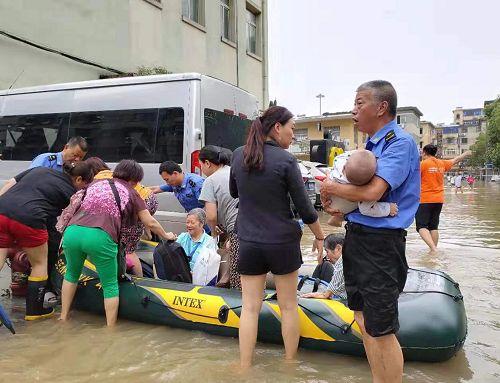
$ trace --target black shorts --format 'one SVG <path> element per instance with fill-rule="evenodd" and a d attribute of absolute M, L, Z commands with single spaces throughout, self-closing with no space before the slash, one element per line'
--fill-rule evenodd
<path fill-rule="evenodd" d="M 429 230 L 437 230 L 439 225 L 439 221 L 440 215 L 442 208 L 443 203 L 421 203 L 415 215 L 416 227 L 417 233 L 420 229 L 425 228 Z"/>
<path fill-rule="evenodd" d="M 405 256 L 406 230 L 377 229 L 354 223 L 346 223 L 346 235 L 343 248 L 343 269 L 348 300 L 348 305 L 351 310 L 363 312 L 365 328 L 368 334 L 375 337 L 396 333 L 399 329 L 398 314 L 398 298 L 404 287 L 406 282 L 408 267 Z"/>
<path fill-rule="evenodd" d="M 302 264 L 302 258 L 300 246 L 300 241 L 290 243 L 278 244 L 267 244 L 245 241 L 240 238 L 239 245 L 239 249 L 238 272 L 243 275 L 260 275 L 268 273 L 270 271 L 276 275 L 285 275 L 299 269 Z"/>

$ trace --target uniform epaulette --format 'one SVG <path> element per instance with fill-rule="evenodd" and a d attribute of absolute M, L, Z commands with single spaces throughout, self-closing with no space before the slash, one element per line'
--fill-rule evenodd
<path fill-rule="evenodd" d="M 51 154 L 53 155 L 50 155 L 47 157 L 49 161 L 53 161 L 57 160 L 57 155 L 55 154 Z"/>
<path fill-rule="evenodd" d="M 385 141 L 388 142 L 395 138 L 396 136 L 394 130 L 392 130 L 388 132 L 385 136 Z"/>

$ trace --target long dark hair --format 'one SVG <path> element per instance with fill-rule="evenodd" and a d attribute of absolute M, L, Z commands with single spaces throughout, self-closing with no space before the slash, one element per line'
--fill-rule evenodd
<path fill-rule="evenodd" d="M 207 160 L 212 163 L 216 165 L 230 165 L 232 157 L 232 151 L 226 148 L 221 147 L 212 145 L 207 145 L 200 150 L 199 155 L 199 160 L 203 162 Z"/>
<path fill-rule="evenodd" d="M 100 158 L 98 157 L 90 157 L 85 160 L 86 163 L 88 163 L 92 170 L 94 174 L 94 176 L 101 171 L 106 170 L 110 170 L 109 166 Z"/>
<path fill-rule="evenodd" d="M 88 183 L 92 182 L 94 175 L 90 165 L 84 161 L 80 161 L 76 162 L 67 161 L 63 163 L 63 172 L 74 178 L 81 176 L 84 182 Z"/>
<path fill-rule="evenodd" d="M 287 108 L 280 106 L 274 106 L 267 109 L 263 114 L 252 122 L 243 154 L 244 158 L 244 167 L 248 170 L 256 169 L 259 170 L 263 168 L 263 151 L 265 140 L 272 128 L 276 123 L 285 124 L 294 116 Z"/>

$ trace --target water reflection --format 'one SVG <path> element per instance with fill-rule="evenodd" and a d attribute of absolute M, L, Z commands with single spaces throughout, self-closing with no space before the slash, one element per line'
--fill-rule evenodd
<path fill-rule="evenodd" d="M 113 332 L 104 327 L 104 318 L 80 312 L 75 313 L 73 320 L 64 326 L 54 320 L 37 323 L 28 323 L 23 320 L 23 301 L 0 298 L 3 305 L 14 310 L 13 316 L 18 335 L 12 337 L 4 328 L 0 328 L 0 361 L 1 381 L 31 382 L 37 380 L 48 380 L 52 382 L 87 382 L 91 380 L 110 382 L 125 380 L 147 382 L 167 382 L 175 380 L 186 382 L 233 382 L 237 381 L 258 382 L 370 382 L 370 373 L 366 359 L 302 350 L 299 355 L 300 362 L 286 365 L 282 360 L 282 346 L 258 344 L 255 368 L 247 375 L 241 376 L 235 366 L 238 354 L 238 344 L 236 339 L 213 336 L 199 332 L 121 321 Z M 500 305 L 498 299 L 500 295 L 500 267 L 498 263 L 500 252 L 500 185 L 493 184 L 455 195 L 448 190 L 442 216 L 439 252 L 431 255 L 413 227 L 409 229 L 407 255 L 410 266 L 436 268 L 445 271 L 460 283 L 469 319 L 469 334 L 463 351 L 446 363 L 406 363 L 405 368 L 405 381 L 424 382 L 489 382 L 500 381 L 500 355 L 498 349 L 500 342 Z M 314 259 L 310 252 L 312 237 L 306 230 L 303 243 L 304 259 Z M 9 285 L 5 268 L 0 277 L 0 289 Z M 325 230 L 332 232 L 344 230 L 326 226 L 326 216 L 321 216 Z"/>

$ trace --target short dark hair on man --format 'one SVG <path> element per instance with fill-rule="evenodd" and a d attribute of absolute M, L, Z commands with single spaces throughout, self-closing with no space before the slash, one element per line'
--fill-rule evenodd
<path fill-rule="evenodd" d="M 113 172 L 113 177 L 129 182 L 129 181 L 136 182 L 141 182 L 144 176 L 144 171 L 141 165 L 134 160 L 127 159 L 119 162 L 119 163 L 115 168 Z"/>
<path fill-rule="evenodd" d="M 383 80 L 375 80 L 364 83 L 358 87 L 357 91 L 368 90 L 372 90 L 373 95 L 378 102 L 386 101 L 388 104 L 388 109 L 391 116 L 395 117 L 397 113 L 397 94 L 394 88 L 390 82 Z"/>
<path fill-rule="evenodd" d="M 70 138 L 67 143 L 68 146 L 71 147 L 79 146 L 82 151 L 84 152 L 88 152 L 88 144 L 84 137 L 79 136 L 75 136 Z"/>
<path fill-rule="evenodd" d="M 437 152 L 437 146 L 432 144 L 428 144 L 424 146 L 422 150 L 424 150 L 422 151 L 428 155 L 432 156 L 436 156 Z"/>
<path fill-rule="evenodd" d="M 178 164 L 173 161 L 169 160 L 162 163 L 159 168 L 159 172 L 160 176 L 163 172 L 165 172 L 170 175 L 171 175 L 175 172 L 183 173 L 181 168 Z"/>

